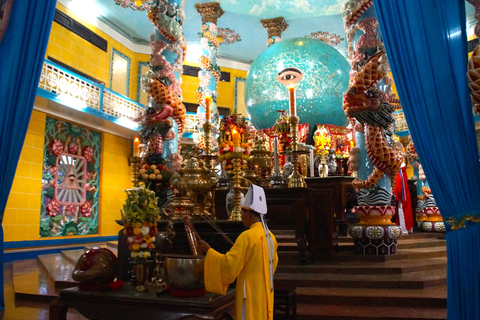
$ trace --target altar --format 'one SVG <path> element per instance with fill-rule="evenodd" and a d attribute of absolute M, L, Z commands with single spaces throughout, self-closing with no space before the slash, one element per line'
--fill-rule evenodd
<path fill-rule="evenodd" d="M 154 287 L 145 292 L 136 292 L 132 286 L 126 285 L 122 289 L 114 291 L 81 291 L 77 287 L 61 290 L 58 298 L 52 301 L 50 305 L 49 320 L 66 320 L 67 309 L 72 307 L 88 319 L 105 320 L 129 320 L 134 319 L 191 320 L 195 319 L 216 320 L 233 320 L 234 297 L 235 289 L 228 289 L 226 295 L 207 293 L 199 297 L 174 297 L 166 292 L 157 295 Z"/>

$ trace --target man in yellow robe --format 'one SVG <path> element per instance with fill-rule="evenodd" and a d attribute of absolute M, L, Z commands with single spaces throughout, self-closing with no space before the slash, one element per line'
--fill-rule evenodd
<path fill-rule="evenodd" d="M 221 254 L 214 250 L 205 241 L 200 241 L 200 248 L 204 253 L 206 252 L 204 277 L 205 287 L 208 292 L 222 294 L 226 293 L 228 285 L 232 283 L 237 279 L 235 297 L 235 320 L 273 320 L 273 298 L 274 294 L 273 287 L 273 276 L 278 262 L 276 238 L 268 229 L 263 216 L 267 211 L 265 194 L 263 188 L 252 185 L 245 198 L 242 205 L 242 220 L 245 226 L 249 229 L 241 233 L 235 242 L 230 251 L 225 254 Z"/>

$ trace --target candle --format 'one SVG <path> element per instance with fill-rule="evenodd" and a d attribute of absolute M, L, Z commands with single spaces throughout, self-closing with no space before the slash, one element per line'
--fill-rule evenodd
<path fill-rule="evenodd" d="M 138 137 L 135 137 L 133 143 L 133 156 L 135 157 L 139 157 L 139 146 L 140 142 Z"/>
<path fill-rule="evenodd" d="M 238 152 L 240 151 L 239 148 L 241 147 L 240 142 L 240 133 L 235 129 L 233 129 L 232 132 L 233 146 L 233 150 L 234 152 Z"/>
<path fill-rule="evenodd" d="M 210 106 L 212 99 L 212 97 L 210 96 L 206 96 L 205 99 L 206 118 L 206 121 L 209 122 L 210 120 L 211 110 Z"/>
<path fill-rule="evenodd" d="M 296 116 L 295 96 L 295 87 L 292 85 L 290 85 L 288 89 L 289 91 L 290 109 L 290 116 Z"/>
<path fill-rule="evenodd" d="M 310 177 L 314 177 L 314 151 L 312 148 L 310 151 Z"/>
<path fill-rule="evenodd" d="M 279 167 L 278 150 L 278 138 L 276 134 L 275 133 L 274 140 L 274 157 L 275 171 L 275 175 L 279 175 Z"/>

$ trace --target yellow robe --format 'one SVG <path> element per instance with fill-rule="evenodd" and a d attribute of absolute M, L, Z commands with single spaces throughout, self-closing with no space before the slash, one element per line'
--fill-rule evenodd
<path fill-rule="evenodd" d="M 261 222 L 252 224 L 250 229 L 242 232 L 236 240 L 230 251 L 225 254 L 221 254 L 213 249 L 208 250 L 205 260 L 204 279 L 206 291 L 221 294 L 225 294 L 228 286 L 237 278 L 235 297 L 235 313 L 234 315 L 236 320 L 273 320 L 273 291 L 270 290 L 271 286 L 270 281 L 267 243 L 265 233 Z M 277 250 L 277 243 L 275 237 L 270 232 L 274 246 L 274 270 L 276 269 L 278 261 Z M 245 303 L 246 317 L 242 318 L 243 303 Z"/>

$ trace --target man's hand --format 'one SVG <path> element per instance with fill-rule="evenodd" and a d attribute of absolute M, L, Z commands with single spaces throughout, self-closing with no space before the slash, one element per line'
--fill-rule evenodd
<path fill-rule="evenodd" d="M 200 249 L 205 255 L 207 252 L 211 247 L 208 243 L 202 240 L 201 239 L 198 243 Z"/>

